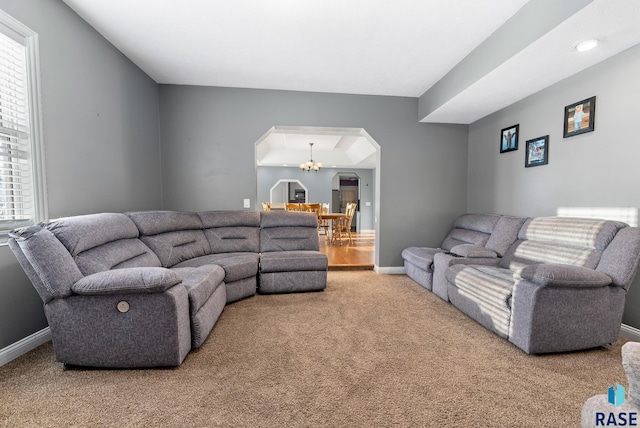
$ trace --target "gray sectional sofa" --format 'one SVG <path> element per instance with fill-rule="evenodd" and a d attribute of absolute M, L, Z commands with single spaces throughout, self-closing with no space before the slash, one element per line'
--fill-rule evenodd
<path fill-rule="evenodd" d="M 282 293 L 323 290 L 326 286 L 328 258 L 319 251 L 316 216 L 312 213 L 274 212 L 263 213 L 242 211 L 188 213 L 168 211 L 148 211 L 127 213 L 105 213 L 63 218 L 12 231 L 9 245 L 42 299 L 51 331 L 56 359 L 66 364 L 98 367 L 125 368 L 179 365 L 190 351 L 201 346 L 213 328 L 226 304 L 259 293 Z"/>
<path fill-rule="evenodd" d="M 433 278 L 431 288 L 441 297 L 491 331 L 513 343 L 527 353 L 546 353 L 579 350 L 608 344 L 617 340 L 621 323 L 626 293 L 636 274 L 640 257 L 640 229 L 619 222 L 594 219 L 549 217 L 527 218 L 467 214 L 459 219 L 440 249 L 406 249 L 403 253 L 407 274 L 429 289 L 422 281 L 431 273 Z M 418 255 L 422 255 L 422 268 L 429 268 L 425 273 L 417 272 Z"/>

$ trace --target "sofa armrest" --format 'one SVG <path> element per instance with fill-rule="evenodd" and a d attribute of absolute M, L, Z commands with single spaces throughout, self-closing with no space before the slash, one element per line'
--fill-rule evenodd
<path fill-rule="evenodd" d="M 538 285 L 547 286 L 574 287 L 600 287 L 609 285 L 613 282 L 610 276 L 596 270 L 578 266 L 563 264 L 542 263 L 525 266 L 518 275 L 523 279 Z"/>
<path fill-rule="evenodd" d="M 453 247 L 450 251 L 452 254 L 463 257 L 468 258 L 497 258 L 498 254 L 493 251 L 477 245 L 471 244 L 461 244 Z"/>
<path fill-rule="evenodd" d="M 72 290 L 75 294 L 84 295 L 100 295 L 154 293 L 160 293 L 183 281 L 179 274 L 168 269 L 159 267 L 139 267 L 135 268 L 116 269 L 100 272 L 87 276 L 79 280 L 73 285 Z"/>

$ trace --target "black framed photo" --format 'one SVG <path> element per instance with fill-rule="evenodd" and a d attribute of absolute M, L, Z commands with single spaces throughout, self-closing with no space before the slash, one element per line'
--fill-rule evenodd
<path fill-rule="evenodd" d="M 548 164 L 549 148 L 549 135 L 547 135 L 526 141 L 525 160 L 525 167 L 532 167 Z"/>
<path fill-rule="evenodd" d="M 565 138 L 594 131 L 595 119 L 596 96 L 572 104 L 565 107 L 564 116 L 564 128 L 563 137 Z"/>
<path fill-rule="evenodd" d="M 519 124 L 515 124 L 517 125 L 510 126 L 501 130 L 500 139 L 500 153 L 503 153 L 517 150 L 518 148 Z"/>

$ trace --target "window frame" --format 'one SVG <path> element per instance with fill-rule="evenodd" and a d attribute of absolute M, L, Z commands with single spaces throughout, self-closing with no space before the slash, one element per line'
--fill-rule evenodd
<path fill-rule="evenodd" d="M 0 9 L 0 32 L 24 45 L 26 57 L 26 77 L 30 136 L 29 140 L 31 167 L 31 181 L 33 189 L 33 205 L 31 215 L 31 223 L 35 224 L 48 218 L 48 208 L 45 164 L 44 133 L 42 116 L 40 66 L 39 59 L 39 43 L 37 33 Z M 0 226 L 0 246 L 7 245 L 9 229 Z"/>

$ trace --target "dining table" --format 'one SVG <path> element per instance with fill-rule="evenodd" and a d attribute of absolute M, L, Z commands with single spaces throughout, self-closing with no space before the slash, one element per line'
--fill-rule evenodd
<path fill-rule="evenodd" d="M 334 222 L 338 221 L 339 222 L 346 221 L 348 216 L 344 213 L 321 213 L 317 215 L 319 220 L 327 220 L 332 223 L 329 229 L 332 231 L 330 236 L 328 236 L 328 243 L 332 243 L 335 237 L 333 236 Z M 342 245 L 342 240 L 340 237 L 340 242 Z"/>

